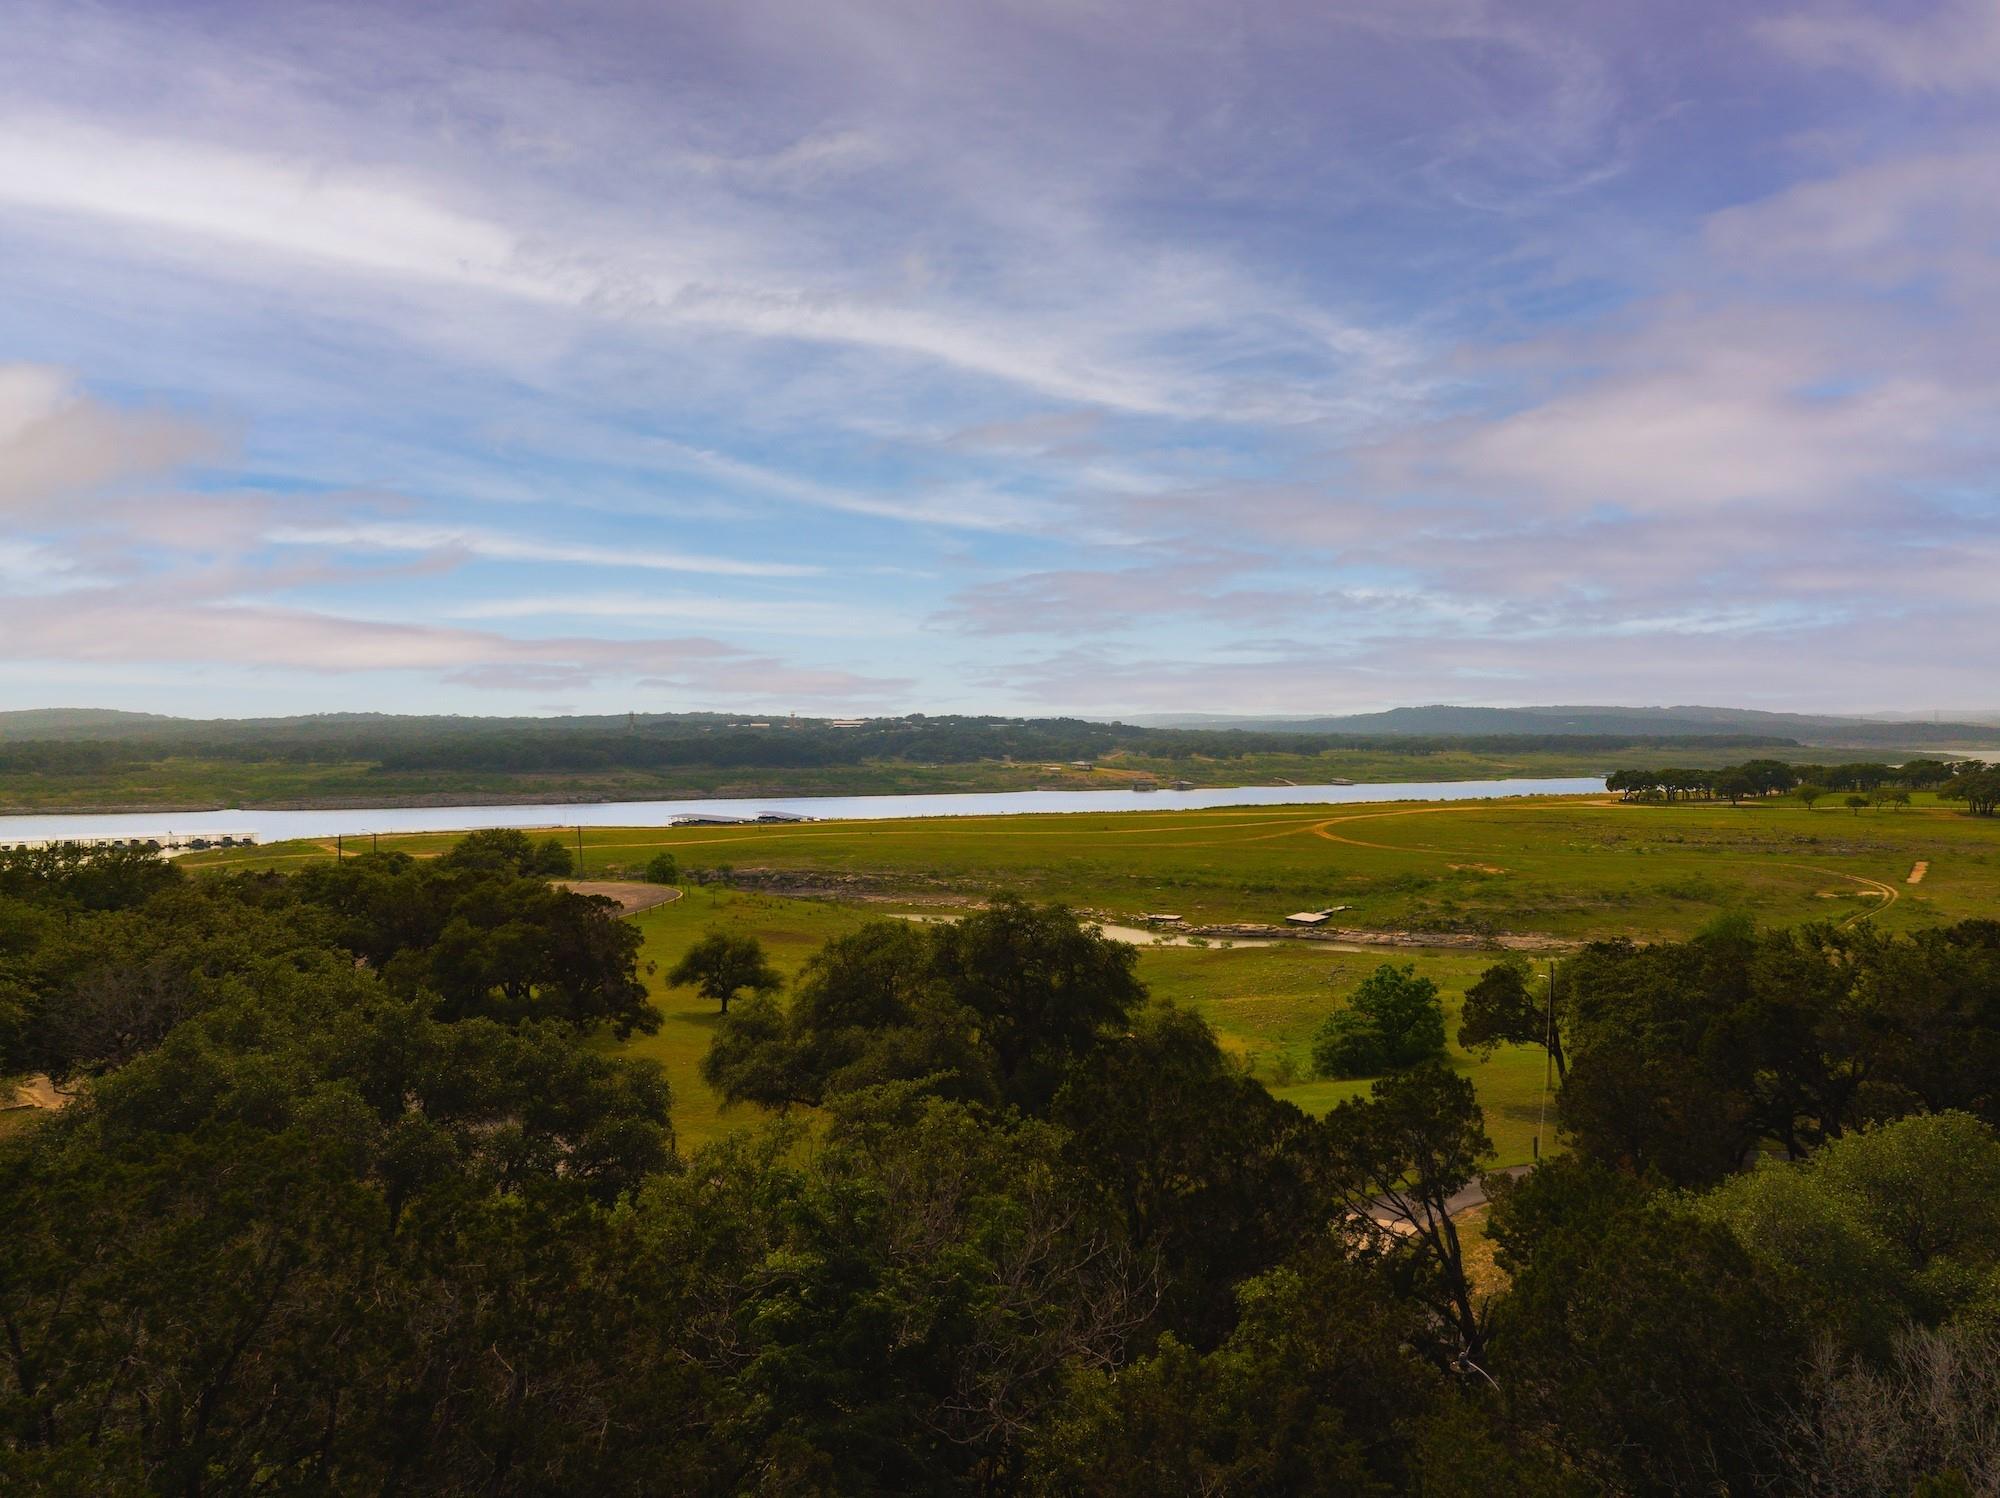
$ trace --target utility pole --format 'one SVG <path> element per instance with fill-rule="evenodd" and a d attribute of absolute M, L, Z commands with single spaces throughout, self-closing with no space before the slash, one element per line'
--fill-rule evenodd
<path fill-rule="evenodd" d="M 575 829 L 577 848 L 577 873 L 580 878 L 584 872 L 584 854 L 583 829 L 579 823 Z"/>
<path fill-rule="evenodd" d="M 336 832 L 336 857 L 337 863 L 344 861 L 344 848 L 341 834 Z"/>
<path fill-rule="evenodd" d="M 379 852 L 379 833 L 375 832 L 371 832 L 371 852 Z"/>
<path fill-rule="evenodd" d="M 1555 976 L 1554 962 L 1552 958 L 1548 965 L 1547 981 L 1548 985 L 1544 1038 L 1545 1058 L 1545 1077 L 1544 1088 L 1538 1108 L 1538 1118 L 1533 1147 L 1533 1159 L 1539 1164 L 1547 1101 L 1552 1085 L 1553 1067 Z"/>

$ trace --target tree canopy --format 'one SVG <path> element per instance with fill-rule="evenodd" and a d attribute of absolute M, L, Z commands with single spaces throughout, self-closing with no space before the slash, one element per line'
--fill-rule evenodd
<path fill-rule="evenodd" d="M 1518 962 L 1497 963 L 1464 996 L 1465 1043 L 1551 1045 L 1564 1151 L 1526 1175 L 1481 1177 L 1493 1149 L 1469 1079 L 1423 1055 L 1314 1118 L 1227 1056 L 1200 1015 L 1147 995 L 1125 948 L 1065 908 L 1002 897 L 955 923 L 872 922 L 821 947 L 789 990 L 749 981 L 716 1025 L 707 1071 L 733 1097 L 790 1110 L 683 1153 L 660 1069 L 604 1047 L 641 1017 L 629 922 L 534 875 L 535 846 L 490 838 L 463 861 L 369 857 L 289 875 L 183 877 L 173 866 L 82 849 L 0 868 L 0 1073 L 47 1069 L 76 1090 L 67 1109 L 0 1134 L 0 1490 L 13 1494 L 313 1492 L 704 1494 L 1406 1493 L 1876 1495 L 1991 1491 L 2000 1243 L 2000 922 L 1972 921 L 1901 934 L 1721 921 L 1687 942 L 1591 945 L 1559 963 L 1552 998 Z M 1375 974 L 1368 1011 L 1428 1019 L 1443 997 L 1410 966 Z"/>

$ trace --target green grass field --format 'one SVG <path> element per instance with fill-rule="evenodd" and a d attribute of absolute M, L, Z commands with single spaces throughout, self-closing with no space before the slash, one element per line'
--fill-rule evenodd
<path fill-rule="evenodd" d="M 1807 810 L 1793 800 L 1730 806 L 1626 804 L 1603 798 L 1107 813 L 767 826 L 587 829 L 584 858 L 591 876 L 635 873 L 659 849 L 674 851 L 685 870 L 773 870 L 898 896 L 979 896 L 1001 889 L 1068 902 L 1113 918 L 1166 909 L 1195 921 L 1276 921 L 1299 908 L 1349 905 L 1337 924 L 1410 933 L 1539 933 L 1574 940 L 1620 935 L 1649 940 L 1687 935 L 1722 911 L 1742 910 L 1769 924 L 1870 916 L 1896 929 L 2000 910 L 2000 820 L 1973 817 L 1923 796 L 1908 811 Z M 191 857 L 193 866 L 287 867 L 334 852 L 327 842 Z M 382 846 L 435 854 L 453 839 L 447 834 L 382 838 Z M 1919 860 L 1930 866 L 1921 885 L 1905 882 Z"/>
<path fill-rule="evenodd" d="M 1194 920 L 1276 920 L 1298 908 L 1352 904 L 1339 923 L 1384 931 L 1541 933 L 1573 941 L 1622 935 L 1651 940 L 1686 936 L 1722 912 L 1744 910 L 1766 924 L 1871 920 L 1895 930 L 2000 912 L 2000 824 L 1921 796 L 1908 811 L 1807 810 L 1792 800 L 1743 806 L 1623 804 L 1610 798 L 1107 814 L 774 826 L 586 830 L 587 873 L 597 876 L 638 869 L 658 849 L 672 849 L 686 870 L 768 870 L 825 880 L 832 898 L 798 898 L 690 882 L 685 899 L 638 915 L 665 1024 L 659 1035 L 635 1039 L 626 1049 L 661 1060 L 677 1090 L 676 1126 L 690 1143 L 734 1125 L 697 1076 L 716 1016 L 687 991 L 665 991 L 659 976 L 712 925 L 757 935 L 788 974 L 822 941 L 907 902 L 976 899 L 997 889 L 1062 900 L 1110 918 L 1166 908 Z M 1143 948 L 1140 973 L 1154 993 L 1197 1008 L 1274 1092 L 1318 1112 L 1366 1085 L 1308 1080 L 1312 1029 L 1380 961 L 1412 962 L 1444 990 L 1454 1033 L 1458 998 L 1494 953 L 1417 947 L 1355 952 L 1304 942 L 1269 947 Z M 1479 1086 L 1500 1164 L 1528 1158 L 1544 1079 L 1540 1053 L 1505 1049 L 1487 1060 L 1455 1055 Z M 194 867 L 290 867 L 332 854 L 330 845 L 296 845 L 189 858 Z M 383 845 L 431 855 L 450 845 L 450 836 L 383 838 Z M 1930 866 L 1921 884 L 1906 882 L 1916 862 Z"/>

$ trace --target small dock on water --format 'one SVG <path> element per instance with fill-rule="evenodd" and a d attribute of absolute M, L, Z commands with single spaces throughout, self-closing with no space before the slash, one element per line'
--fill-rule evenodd
<path fill-rule="evenodd" d="M 1296 912 L 1285 917 L 1286 925 L 1298 927 L 1315 927 L 1324 925 L 1334 914 L 1350 910 L 1353 906 L 1344 904 L 1317 910 Z"/>

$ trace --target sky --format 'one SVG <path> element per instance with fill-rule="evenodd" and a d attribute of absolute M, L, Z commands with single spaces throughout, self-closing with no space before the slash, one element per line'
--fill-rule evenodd
<path fill-rule="evenodd" d="M 106 706 L 203 716 L 316 712 L 1341 712 L 1415 703 L 1722 703 L 1788 710 L 1944 711 L 2000 708 L 1991 652 L 2000 613 L 2000 3 L 1688 0 L 979 0 L 483 0 L 482 4 L 0 1 L 0 707 Z"/>

